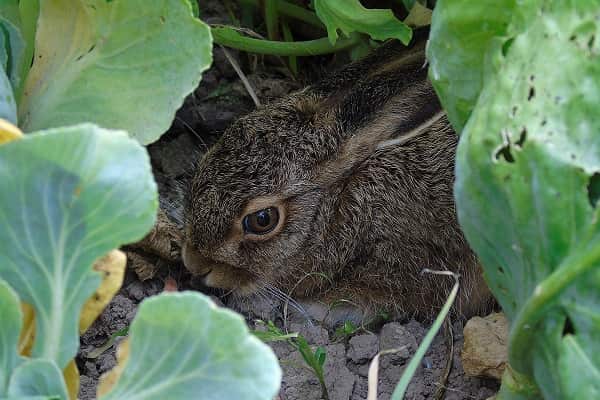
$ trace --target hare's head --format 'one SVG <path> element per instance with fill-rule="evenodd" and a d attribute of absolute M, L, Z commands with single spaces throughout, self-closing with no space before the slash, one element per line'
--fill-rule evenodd
<path fill-rule="evenodd" d="M 184 248 L 185 265 L 193 272 L 205 276 L 205 283 L 209 286 L 238 290 L 244 292 L 252 291 L 266 279 L 275 280 L 283 278 L 291 266 L 287 263 L 308 236 L 318 234 L 324 227 L 314 226 L 314 216 L 322 197 L 321 189 L 315 182 L 318 177 L 315 167 L 334 156 L 338 147 L 339 134 L 334 133 L 335 124 L 325 120 L 326 116 L 316 119 L 312 107 L 318 100 L 315 96 L 300 92 L 240 119 L 225 132 L 220 140 L 202 159 L 193 179 L 186 203 L 186 242 Z"/>
<path fill-rule="evenodd" d="M 342 216 L 337 208 L 338 197 L 357 168 L 377 151 L 402 139 L 403 135 L 413 135 L 439 114 L 440 106 L 426 78 L 422 43 L 408 50 L 396 45 L 387 46 L 364 60 L 349 66 L 322 82 L 260 109 L 234 123 L 200 162 L 187 194 L 186 209 L 186 241 L 183 252 L 185 264 L 190 271 L 203 276 L 206 285 L 236 291 L 241 294 L 253 292 L 267 285 L 291 288 L 308 274 L 333 275 L 340 269 L 348 256 L 350 242 L 360 240 L 351 234 L 357 230 L 353 223 L 362 210 L 356 207 Z"/>

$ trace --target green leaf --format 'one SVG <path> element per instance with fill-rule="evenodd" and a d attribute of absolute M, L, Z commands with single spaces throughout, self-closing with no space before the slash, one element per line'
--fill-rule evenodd
<path fill-rule="evenodd" d="M 52 360 L 34 359 L 26 361 L 16 368 L 11 377 L 8 394 L 11 398 L 21 396 L 41 396 L 66 400 L 68 399 L 67 389 L 61 371 Z"/>
<path fill-rule="evenodd" d="M 415 0 L 402 0 L 402 2 L 407 11 L 410 11 L 414 6 L 417 1 Z"/>
<path fill-rule="evenodd" d="M 93 359 L 97 358 L 106 351 L 113 346 L 117 338 L 127 336 L 129 330 L 129 326 L 127 326 L 113 333 L 105 343 L 86 354 L 85 357 L 87 359 Z"/>
<path fill-rule="evenodd" d="M 331 44 L 335 44 L 338 37 L 338 30 L 341 30 L 344 35 L 348 36 L 353 32 L 357 32 L 366 33 L 376 40 L 384 40 L 392 38 L 399 39 L 403 44 L 408 44 L 412 36 L 412 30 L 406 25 L 395 17 L 391 9 L 368 9 L 363 6 L 359 0 L 314 0 L 314 4 L 317 15 L 326 26 Z"/>
<path fill-rule="evenodd" d="M 268 331 L 258 331 L 256 330 L 251 332 L 259 339 L 264 342 L 285 341 L 290 339 L 297 338 L 299 334 L 296 332 L 288 334 L 277 333 Z"/>
<path fill-rule="evenodd" d="M 2 327 L 0 330 L 0 399 L 7 393 L 10 376 L 17 365 L 18 365 L 19 359 L 17 352 L 17 346 L 22 323 L 22 316 L 19 299 L 17 295 L 11 287 L 4 281 L 0 279 L 0 314 L 2 317 Z"/>
<path fill-rule="evenodd" d="M 596 202 L 590 196 L 589 186 L 600 169 L 600 115 L 597 110 L 600 103 L 600 6 L 598 1 L 567 2 L 554 0 L 533 3 L 537 8 L 525 25 L 517 11 L 507 30 L 512 34 L 509 43 L 491 41 L 487 54 L 487 80 L 461 138 L 458 150 L 455 189 L 459 220 L 469 242 L 481 259 L 489 285 L 512 322 L 508 360 L 525 388 L 528 380 L 535 383 L 545 399 L 573 399 L 598 397 L 600 390 L 600 217 Z M 503 384 L 503 392 L 499 399 L 517 399 L 521 394 Z M 450 63 L 462 63 L 469 69 L 470 57 L 446 61 Z M 481 18 L 495 13 L 481 9 Z"/>
<path fill-rule="evenodd" d="M 25 45 L 23 57 L 23 61 L 20 74 L 21 80 L 18 90 L 16 90 L 16 96 L 19 103 L 21 98 L 24 87 L 24 85 L 32 63 L 35 44 L 35 35 L 37 27 L 37 23 L 39 14 L 39 0 L 27 0 L 25 1 L 19 1 L 19 8 L 21 24 L 21 32 L 25 41 Z"/>
<path fill-rule="evenodd" d="M 157 208 L 157 194 L 146 150 L 122 132 L 102 129 L 89 124 L 38 132 L 0 146 L 0 275 L 19 293 L 20 299 L 36 308 L 36 338 L 32 355 L 54 361 L 61 370 L 76 353 L 79 344 L 78 321 L 81 307 L 99 285 L 101 277 L 91 269 L 92 263 L 110 250 L 123 244 L 139 240 L 153 225 Z"/>
<path fill-rule="evenodd" d="M 17 90 L 21 82 L 21 75 L 24 62 L 24 58 L 25 42 L 20 29 L 21 24 L 19 10 L 19 4 L 17 0 L 0 0 L 0 40 L 2 40 L 0 46 L 4 48 L 0 55 L 0 62 L 5 70 L 6 74 L 9 78 L 14 90 Z"/>
<path fill-rule="evenodd" d="M 559 359 L 560 367 L 564 372 L 561 377 L 561 386 L 564 390 L 565 398 L 574 399 L 592 399 L 600 397 L 600 375 L 598 367 L 594 363 L 590 354 L 588 354 L 582 345 L 575 337 L 569 335 L 564 338 L 561 355 Z M 582 380 L 592 383 L 588 385 L 581 385 Z"/>
<path fill-rule="evenodd" d="M 192 292 L 183 292 L 157 296 L 143 301 L 130 328 L 130 354 L 124 370 L 115 387 L 102 400 L 123 399 L 137 400 L 146 399 L 189 399 L 201 397 L 207 400 L 235 399 L 254 400 L 272 399 L 278 392 L 282 372 L 271 349 L 249 333 L 244 321 L 240 316 L 227 309 L 217 307 L 203 294 Z"/>
<path fill-rule="evenodd" d="M 4 119 L 10 122 L 14 125 L 18 124 L 17 123 L 17 113 L 16 106 L 13 89 L 9 80 L 3 68 L 0 65 L 0 118 Z"/>
<path fill-rule="evenodd" d="M 20 25 L 19 0 L 0 0 L 0 15 L 4 19 L 12 22 L 15 26 L 19 27 Z"/>
<path fill-rule="evenodd" d="M 317 362 L 320 367 L 324 367 L 323 366 L 326 360 L 326 353 L 325 349 L 321 346 L 318 346 L 316 350 L 315 351 L 314 356 Z"/>
<path fill-rule="evenodd" d="M 10 396 L 12 397 L 6 399 L 4 398 L 0 398 L 0 400 L 64 400 L 57 396 Z"/>
<path fill-rule="evenodd" d="M 22 130 L 26 132 L 88 121 L 109 128 L 126 130 L 142 144 L 151 143 L 167 130 L 185 97 L 197 87 L 202 73 L 211 63 L 212 40 L 209 28 L 201 21 L 193 17 L 188 0 L 159 0 L 150 2 L 142 0 L 115 1 L 97 0 L 55 0 L 41 2 L 40 13 L 36 36 L 36 53 L 34 62 L 28 76 L 22 100 L 19 106 L 19 118 Z"/>
<path fill-rule="evenodd" d="M 193 16 L 198 18 L 200 14 L 200 12 L 198 2 L 197 0 L 188 0 L 188 1 L 190 4 L 192 10 L 192 14 Z"/>
<path fill-rule="evenodd" d="M 508 25 L 514 14 L 518 12 L 516 5 L 517 0 L 509 0 L 500 2 L 496 0 L 482 0 L 478 1 L 462 0 L 439 0 L 433 12 L 429 43 L 427 47 L 427 56 L 430 66 L 429 77 L 439 96 L 450 121 L 457 132 L 461 132 L 476 102 L 483 85 L 486 53 L 493 39 L 506 34 Z"/>

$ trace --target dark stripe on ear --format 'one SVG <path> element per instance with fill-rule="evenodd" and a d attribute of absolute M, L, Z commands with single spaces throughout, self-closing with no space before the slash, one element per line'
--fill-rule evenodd
<path fill-rule="evenodd" d="M 392 65 L 396 65 L 401 64 L 404 60 L 408 61 L 416 53 L 424 52 L 426 43 L 429 33 L 429 28 L 421 28 L 413 31 L 413 38 L 408 46 L 403 45 L 399 40 L 389 40 L 380 45 L 378 48 L 361 59 L 346 66 L 334 72 L 316 84 L 311 87 L 314 91 L 326 96 L 332 95 L 333 93 L 346 91 L 359 82 L 367 79 L 378 71 L 383 70 Z"/>

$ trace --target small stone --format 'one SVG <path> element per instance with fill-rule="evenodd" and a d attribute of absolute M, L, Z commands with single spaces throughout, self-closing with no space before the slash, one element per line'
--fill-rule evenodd
<path fill-rule="evenodd" d="M 145 296 L 144 286 L 142 282 L 138 281 L 134 281 L 129 285 L 128 285 L 126 289 L 127 293 L 129 296 L 137 301 L 141 301 Z"/>
<path fill-rule="evenodd" d="M 367 362 L 373 358 L 377 353 L 379 349 L 379 341 L 377 336 L 372 334 L 364 334 L 352 337 L 349 342 L 349 347 L 347 355 L 354 363 L 361 364 Z"/>
<path fill-rule="evenodd" d="M 288 317 L 291 322 L 304 323 L 308 317 L 315 321 L 323 321 L 327 315 L 329 308 L 326 304 L 320 302 L 307 300 L 299 302 L 304 311 L 304 314 L 295 309 L 288 309 Z"/>
<path fill-rule="evenodd" d="M 86 361 L 84 365 L 84 370 L 86 371 L 86 375 L 91 378 L 93 379 L 97 379 L 98 378 L 100 374 L 97 369 L 96 364 L 95 362 L 91 361 Z"/>
<path fill-rule="evenodd" d="M 162 171 L 169 176 L 175 177 L 178 176 L 185 175 L 191 165 L 193 165 L 195 158 L 198 157 L 197 153 L 191 149 L 198 148 L 191 136 L 192 135 L 185 132 L 178 135 L 174 140 L 166 141 L 159 147 L 153 151 L 154 160 L 159 160 Z"/>
<path fill-rule="evenodd" d="M 110 370 L 116 365 L 116 360 L 115 356 L 111 353 L 103 353 L 105 354 L 100 355 L 97 360 L 98 370 L 100 374 L 101 374 Z"/>
<path fill-rule="evenodd" d="M 416 338 L 403 326 L 396 322 L 391 322 L 383 326 L 380 336 L 380 347 L 381 351 L 394 349 L 398 349 L 398 351 L 394 353 L 383 355 L 380 360 L 382 368 L 387 368 L 390 364 L 402 364 L 415 352 L 418 346 Z"/>
<path fill-rule="evenodd" d="M 360 377 L 368 377 L 368 371 L 371 364 L 370 362 L 358 366 L 358 370 L 357 372 Z"/>
<path fill-rule="evenodd" d="M 352 396 L 350 400 L 363 400 L 367 398 L 368 390 L 368 381 L 365 376 L 357 379 L 355 385 Z"/>
<path fill-rule="evenodd" d="M 461 356 L 463 368 L 467 375 L 481 377 L 489 377 L 497 379 L 501 379 L 503 373 L 508 360 L 508 337 L 509 331 L 508 322 L 503 313 L 493 313 L 484 318 L 479 317 L 475 317 L 468 321 L 464 329 L 464 342 Z"/>
<path fill-rule="evenodd" d="M 94 379 L 91 378 L 85 375 L 80 375 L 80 388 L 78 396 L 78 399 L 82 400 L 95 399 L 96 397 L 96 387 Z"/>
<path fill-rule="evenodd" d="M 324 347 L 327 355 L 324 367 L 325 379 L 328 389 L 330 399 L 341 400 L 349 400 L 352 394 L 355 382 L 357 378 L 347 367 L 345 364 L 345 346 L 342 344 L 332 344 Z"/>
<path fill-rule="evenodd" d="M 309 344 L 314 345 L 325 345 L 329 343 L 329 338 L 327 330 L 317 325 L 310 325 L 306 323 L 305 324 L 291 323 L 289 327 L 289 332 L 298 332 L 306 339 Z"/>

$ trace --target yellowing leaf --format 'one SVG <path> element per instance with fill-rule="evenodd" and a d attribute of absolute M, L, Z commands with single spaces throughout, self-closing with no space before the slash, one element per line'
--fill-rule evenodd
<path fill-rule="evenodd" d="M 84 305 L 80 317 L 79 327 L 80 333 L 84 333 L 99 315 L 114 296 L 119 289 L 123 280 L 126 263 L 126 257 L 124 253 L 118 250 L 113 250 L 105 256 L 101 258 L 94 264 L 93 269 L 103 274 L 103 281 L 97 290 Z M 29 304 L 21 303 L 23 318 L 23 327 L 20 334 L 18 351 L 20 355 L 30 356 L 35 336 L 35 318 L 33 309 Z"/>
<path fill-rule="evenodd" d="M 100 314 L 118 291 L 122 284 L 126 265 L 126 255 L 122 252 L 115 249 L 110 252 L 105 256 L 96 261 L 93 267 L 94 270 L 102 273 L 103 277 L 102 282 L 94 294 L 88 300 L 84 305 L 80 316 L 79 327 L 80 333 L 84 333 Z"/>
<path fill-rule="evenodd" d="M 129 357 L 129 338 L 125 338 L 121 343 L 118 348 L 116 356 L 117 356 L 117 365 L 112 369 L 101 376 L 98 384 L 97 391 L 97 397 L 99 398 L 109 392 L 114 386 L 123 372 L 124 368 Z"/>
<path fill-rule="evenodd" d="M 64 368 L 63 374 L 66 384 L 68 393 L 71 400 L 76 400 L 78 395 L 80 383 L 80 375 L 78 370 L 74 359 L 69 362 L 69 363 L 65 369 Z"/>
<path fill-rule="evenodd" d="M 432 10 L 424 6 L 418 2 L 415 2 L 404 22 L 407 25 L 414 28 L 431 25 Z"/>
<path fill-rule="evenodd" d="M 96 261 L 93 268 L 103 274 L 103 281 L 95 293 L 85 304 L 81 312 L 79 328 L 81 333 L 84 333 L 107 305 L 119 289 L 123 280 L 126 263 L 126 257 L 124 253 L 118 250 L 113 250 L 105 256 Z M 18 349 L 20 355 L 29 356 L 34 342 L 35 334 L 35 317 L 34 310 L 29 304 L 21 303 L 21 307 L 23 316 L 23 326 L 20 335 Z M 71 360 L 63 372 L 70 399 L 77 399 L 80 381 L 80 375 L 74 360 Z"/>
<path fill-rule="evenodd" d="M 25 132 L 89 122 L 108 128 L 125 130 L 140 143 L 147 144 L 153 142 L 166 131 L 186 96 L 198 86 L 202 73 L 212 62 L 212 39 L 209 27 L 191 14 L 190 0 L 136 0 L 118 1 L 96 0 L 54 0 L 40 2 L 35 45 L 35 55 L 19 105 L 19 124 Z"/>
<path fill-rule="evenodd" d="M 23 317 L 23 323 L 22 328 L 20 334 L 18 345 L 18 353 L 23 356 L 30 356 L 33 343 L 35 336 L 35 324 L 34 311 L 33 307 L 25 303 L 21 303 L 21 309 Z"/>
<path fill-rule="evenodd" d="M 111 131 L 89 124 L 83 124 L 34 133 L 0 146 L 0 202 L 3 211 L 0 215 L 0 276 L 19 294 L 20 300 L 34 306 L 36 317 L 36 337 L 30 355 L 55 362 L 59 370 L 63 370 L 76 355 L 79 344 L 79 321 L 83 307 L 102 282 L 102 274 L 92 270 L 93 263 L 119 245 L 140 240 L 153 225 L 156 218 L 157 194 L 146 150 L 123 132 Z M 35 257 L 23 257 L 23 251 L 34 253 Z M 23 250 L 23 239 L 30 239 Z"/>
<path fill-rule="evenodd" d="M 18 138 L 22 136 L 22 133 L 19 128 L 14 125 L 8 121 L 0 118 L 0 145 L 2 144 Z"/>
<path fill-rule="evenodd" d="M 146 299 L 140 304 L 136 316 L 129 329 L 129 343 L 119 349 L 117 370 L 106 376 L 100 386 L 98 399 L 112 400 L 135 399 L 140 400 L 191 399 L 198 398 L 200 393 L 208 395 L 200 398 L 258 400 L 273 399 L 279 390 L 281 373 L 276 357 L 269 347 L 249 332 L 246 324 L 241 316 L 223 308 L 218 307 L 206 296 L 199 293 L 187 292 L 166 293 Z"/>

